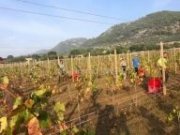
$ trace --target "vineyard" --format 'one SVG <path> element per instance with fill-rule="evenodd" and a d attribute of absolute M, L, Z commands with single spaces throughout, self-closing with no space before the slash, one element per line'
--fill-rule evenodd
<path fill-rule="evenodd" d="M 152 77 L 158 77 L 162 78 L 161 69 L 157 66 L 157 62 L 160 57 L 160 51 L 129 52 L 122 54 L 117 54 L 115 49 L 114 54 L 97 56 L 93 56 L 89 53 L 88 57 L 74 57 L 63 59 L 65 72 L 62 76 L 59 72 L 58 64 L 61 59 L 42 61 L 34 61 L 27 63 L 18 63 L 0 64 L 0 71 L 1 82 L 0 89 L 0 134 L 5 135 L 55 135 L 119 135 L 180 135 L 180 48 L 173 48 L 166 51 L 168 55 L 168 66 L 169 78 L 163 85 L 160 92 L 155 94 L 148 93 L 148 80 Z M 140 66 L 142 69 L 143 77 L 138 76 L 134 72 L 132 64 L 132 59 L 136 54 L 140 59 Z M 120 66 L 120 62 L 123 57 L 126 61 L 127 65 L 127 77 L 124 79 Z M 165 88 L 166 93 L 163 92 Z"/>

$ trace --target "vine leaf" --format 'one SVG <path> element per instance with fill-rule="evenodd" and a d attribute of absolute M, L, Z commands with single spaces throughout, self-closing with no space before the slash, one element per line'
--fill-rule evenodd
<path fill-rule="evenodd" d="M 35 117 L 33 117 L 28 123 L 28 135 L 42 135 L 40 128 L 39 120 Z"/>
<path fill-rule="evenodd" d="M 57 115 L 59 120 L 61 121 L 65 120 L 64 119 L 65 105 L 63 103 L 57 102 L 54 107 L 54 111 L 55 111 Z"/>
<path fill-rule="evenodd" d="M 41 89 L 36 91 L 32 94 L 34 94 L 39 97 L 41 97 L 48 91 L 45 89 Z"/>
<path fill-rule="evenodd" d="M 47 128 L 51 126 L 51 120 L 47 112 L 45 111 L 41 111 L 38 117 L 40 124 L 41 128 Z"/>
<path fill-rule="evenodd" d="M 21 97 L 17 97 L 15 100 L 13 107 L 13 109 L 19 108 L 17 107 L 21 105 L 22 105 L 23 101 L 22 103 L 22 98 Z"/>
<path fill-rule="evenodd" d="M 24 104 L 26 104 L 24 105 L 28 108 L 32 108 L 32 107 L 34 104 L 34 100 L 30 99 L 27 99 Z"/>
<path fill-rule="evenodd" d="M 7 85 L 9 84 L 9 80 L 7 76 L 5 76 L 1 78 L 1 80 L 2 84 Z"/>
<path fill-rule="evenodd" d="M 11 117 L 11 119 L 9 123 L 9 125 L 11 129 L 12 132 L 18 122 L 19 118 L 19 115 L 14 115 L 16 116 Z"/>
<path fill-rule="evenodd" d="M 79 130 L 75 125 L 72 129 L 72 132 L 76 134 L 80 131 Z"/>
<path fill-rule="evenodd" d="M 0 133 L 1 133 L 6 130 L 8 126 L 7 117 L 3 117 L 1 118 L 0 119 Z"/>
<path fill-rule="evenodd" d="M 61 133 L 65 132 L 68 128 L 66 124 L 63 122 L 59 124 L 60 132 Z"/>
<path fill-rule="evenodd" d="M 9 80 L 7 76 L 3 76 L 5 77 L 0 78 L 0 89 L 5 90 L 6 90 L 9 84 Z"/>

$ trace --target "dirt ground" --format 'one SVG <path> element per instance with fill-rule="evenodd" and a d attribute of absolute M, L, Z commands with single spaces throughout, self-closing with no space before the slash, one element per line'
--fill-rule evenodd
<path fill-rule="evenodd" d="M 171 124 L 167 122 L 167 116 L 173 109 L 176 106 L 180 107 L 180 74 L 171 74 L 167 84 L 167 95 L 163 96 L 162 92 L 157 94 L 148 94 L 146 89 L 142 86 L 138 86 L 136 92 L 133 86 L 127 84 L 127 85 L 120 89 L 112 87 L 107 88 L 105 84 L 104 80 L 99 79 L 99 85 L 97 91 L 90 95 L 90 98 L 85 98 L 79 101 L 78 96 L 80 89 L 84 89 L 80 84 L 75 86 L 74 84 L 68 85 L 65 82 L 64 86 L 61 86 L 59 94 L 54 94 L 52 101 L 63 101 L 66 105 L 66 117 L 67 125 L 71 125 L 75 124 L 82 129 L 89 130 L 89 133 L 99 135 L 180 135 L 180 126 L 178 122 L 174 120 Z"/>
<path fill-rule="evenodd" d="M 109 81 L 109 82 L 104 78 L 98 78 L 96 82 L 96 87 L 93 93 L 88 91 L 87 87 L 83 82 L 79 82 L 73 83 L 68 80 L 58 84 L 56 78 L 50 82 L 48 82 L 52 89 L 55 90 L 51 99 L 49 99 L 49 102 L 55 102 L 59 101 L 63 102 L 66 106 L 66 110 L 65 119 L 66 123 L 69 127 L 72 125 L 77 125 L 80 129 L 84 129 L 89 131 L 89 135 L 150 135 L 180 135 L 180 126 L 178 122 L 174 120 L 171 124 L 167 122 L 167 116 L 173 109 L 177 105 L 180 109 L 180 74 L 171 74 L 167 84 L 167 95 L 163 96 L 162 92 L 157 94 L 147 94 L 147 88 L 143 86 L 139 85 L 135 91 L 134 87 L 126 81 L 124 86 L 121 88 L 114 87 L 113 82 Z M 44 132 L 44 135 L 50 135 L 56 134 L 56 131 L 59 131 L 55 124 L 53 128 Z M 31 92 L 34 88 L 27 88 L 22 87 L 23 93 L 27 94 Z M 50 111 L 51 107 L 50 108 L 46 111 Z"/>

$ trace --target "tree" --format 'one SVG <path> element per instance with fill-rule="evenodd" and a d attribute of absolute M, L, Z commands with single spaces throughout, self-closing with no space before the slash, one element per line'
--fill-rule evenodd
<path fill-rule="evenodd" d="M 48 52 L 48 55 L 49 59 L 56 59 L 57 57 L 57 53 L 55 51 L 52 51 Z"/>
<path fill-rule="evenodd" d="M 34 54 L 33 53 L 32 58 L 37 60 L 40 59 L 40 56 L 36 54 Z"/>
<path fill-rule="evenodd" d="M 82 53 L 82 50 L 78 49 L 73 49 L 72 51 L 71 49 L 70 55 L 75 56 L 73 55 L 78 55 Z"/>
<path fill-rule="evenodd" d="M 15 57 L 12 55 L 8 55 L 7 58 L 9 60 L 11 60 Z"/>

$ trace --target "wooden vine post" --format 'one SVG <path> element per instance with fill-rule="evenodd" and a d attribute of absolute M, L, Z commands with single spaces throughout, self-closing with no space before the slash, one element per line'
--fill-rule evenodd
<path fill-rule="evenodd" d="M 57 56 L 58 60 L 57 58 L 58 69 L 59 81 L 60 84 L 61 82 L 61 78 L 60 80 L 61 76 L 60 71 L 59 72 L 60 66 L 60 60 L 58 54 Z"/>
<path fill-rule="evenodd" d="M 131 70 L 132 66 L 132 61 L 131 63 L 132 59 L 132 52 L 129 51 L 128 55 L 129 53 L 129 59 L 128 64 L 129 62 L 129 67 Z"/>
<path fill-rule="evenodd" d="M 177 49 L 173 48 L 173 53 L 174 61 L 173 59 L 174 63 L 174 69 L 175 75 L 177 73 L 177 69 L 176 56 L 176 50 Z"/>
<path fill-rule="evenodd" d="M 179 56 L 180 52 L 180 48 L 179 47 L 177 51 L 178 51 L 177 64 L 178 64 L 177 68 L 178 66 L 178 72 L 180 69 L 180 65 L 179 67 L 180 59 L 180 54 Z"/>
<path fill-rule="evenodd" d="M 110 55 L 109 53 L 108 58 L 109 63 L 107 63 L 108 65 L 109 70 L 108 68 L 110 74 L 112 71 L 112 62 L 111 57 L 112 59 L 111 54 Z M 113 71 L 114 71 L 114 70 L 113 69 Z"/>
<path fill-rule="evenodd" d="M 130 69 L 129 56 L 129 51 L 127 51 L 126 55 L 127 67 Z"/>
<path fill-rule="evenodd" d="M 81 115 L 80 102 L 80 97 L 78 93 L 78 102 L 77 106 L 79 118 L 79 122 L 81 122 Z"/>
<path fill-rule="evenodd" d="M 166 95 L 166 84 L 165 79 L 166 81 L 165 74 L 165 69 L 166 68 L 162 67 L 162 71 L 163 85 L 163 95 Z M 163 49 L 163 44 L 164 43 L 160 42 L 160 56 L 162 60 L 164 58 Z"/>
<path fill-rule="evenodd" d="M 99 72 L 100 60 L 100 56 L 98 54 L 97 59 L 98 59 L 97 70 L 97 74 L 99 77 Z"/>
<path fill-rule="evenodd" d="M 114 53 L 110 54 L 110 58 L 111 68 L 111 73 L 115 72 L 114 71 L 114 61 L 113 63 L 114 59 L 113 61 L 114 57 L 114 54 L 112 54 Z"/>
<path fill-rule="evenodd" d="M 91 56 L 89 52 L 88 57 L 88 66 L 89 78 L 89 83 L 92 84 L 92 79 L 91 66 Z"/>
<path fill-rule="evenodd" d="M 137 83 L 135 82 L 134 89 L 136 94 L 135 94 L 135 106 L 137 107 L 138 104 L 138 101 L 137 101 Z M 136 80 L 135 80 L 136 81 Z"/>
<path fill-rule="evenodd" d="M 59 55 L 57 55 L 58 61 L 57 60 L 58 64 L 59 66 L 60 64 L 60 62 Z"/>
<path fill-rule="evenodd" d="M 48 73 L 50 70 L 50 61 L 48 56 L 47 60 L 48 64 Z"/>
<path fill-rule="evenodd" d="M 115 70 L 115 82 L 117 86 L 118 84 L 118 71 L 117 58 L 117 52 L 115 48 L 114 53 L 114 62 L 115 66 L 114 64 Z"/>
<path fill-rule="evenodd" d="M 144 58 L 145 54 L 145 51 L 142 51 L 142 55 Z"/>
<path fill-rule="evenodd" d="M 150 55 L 149 50 L 147 51 L 148 55 L 148 63 L 150 63 Z"/>
<path fill-rule="evenodd" d="M 74 76 L 73 78 L 74 70 L 73 57 L 71 55 L 71 70 L 72 82 L 74 82 Z"/>
<path fill-rule="evenodd" d="M 78 57 L 78 64 L 77 64 L 80 68 L 81 61 L 81 57 Z"/>

